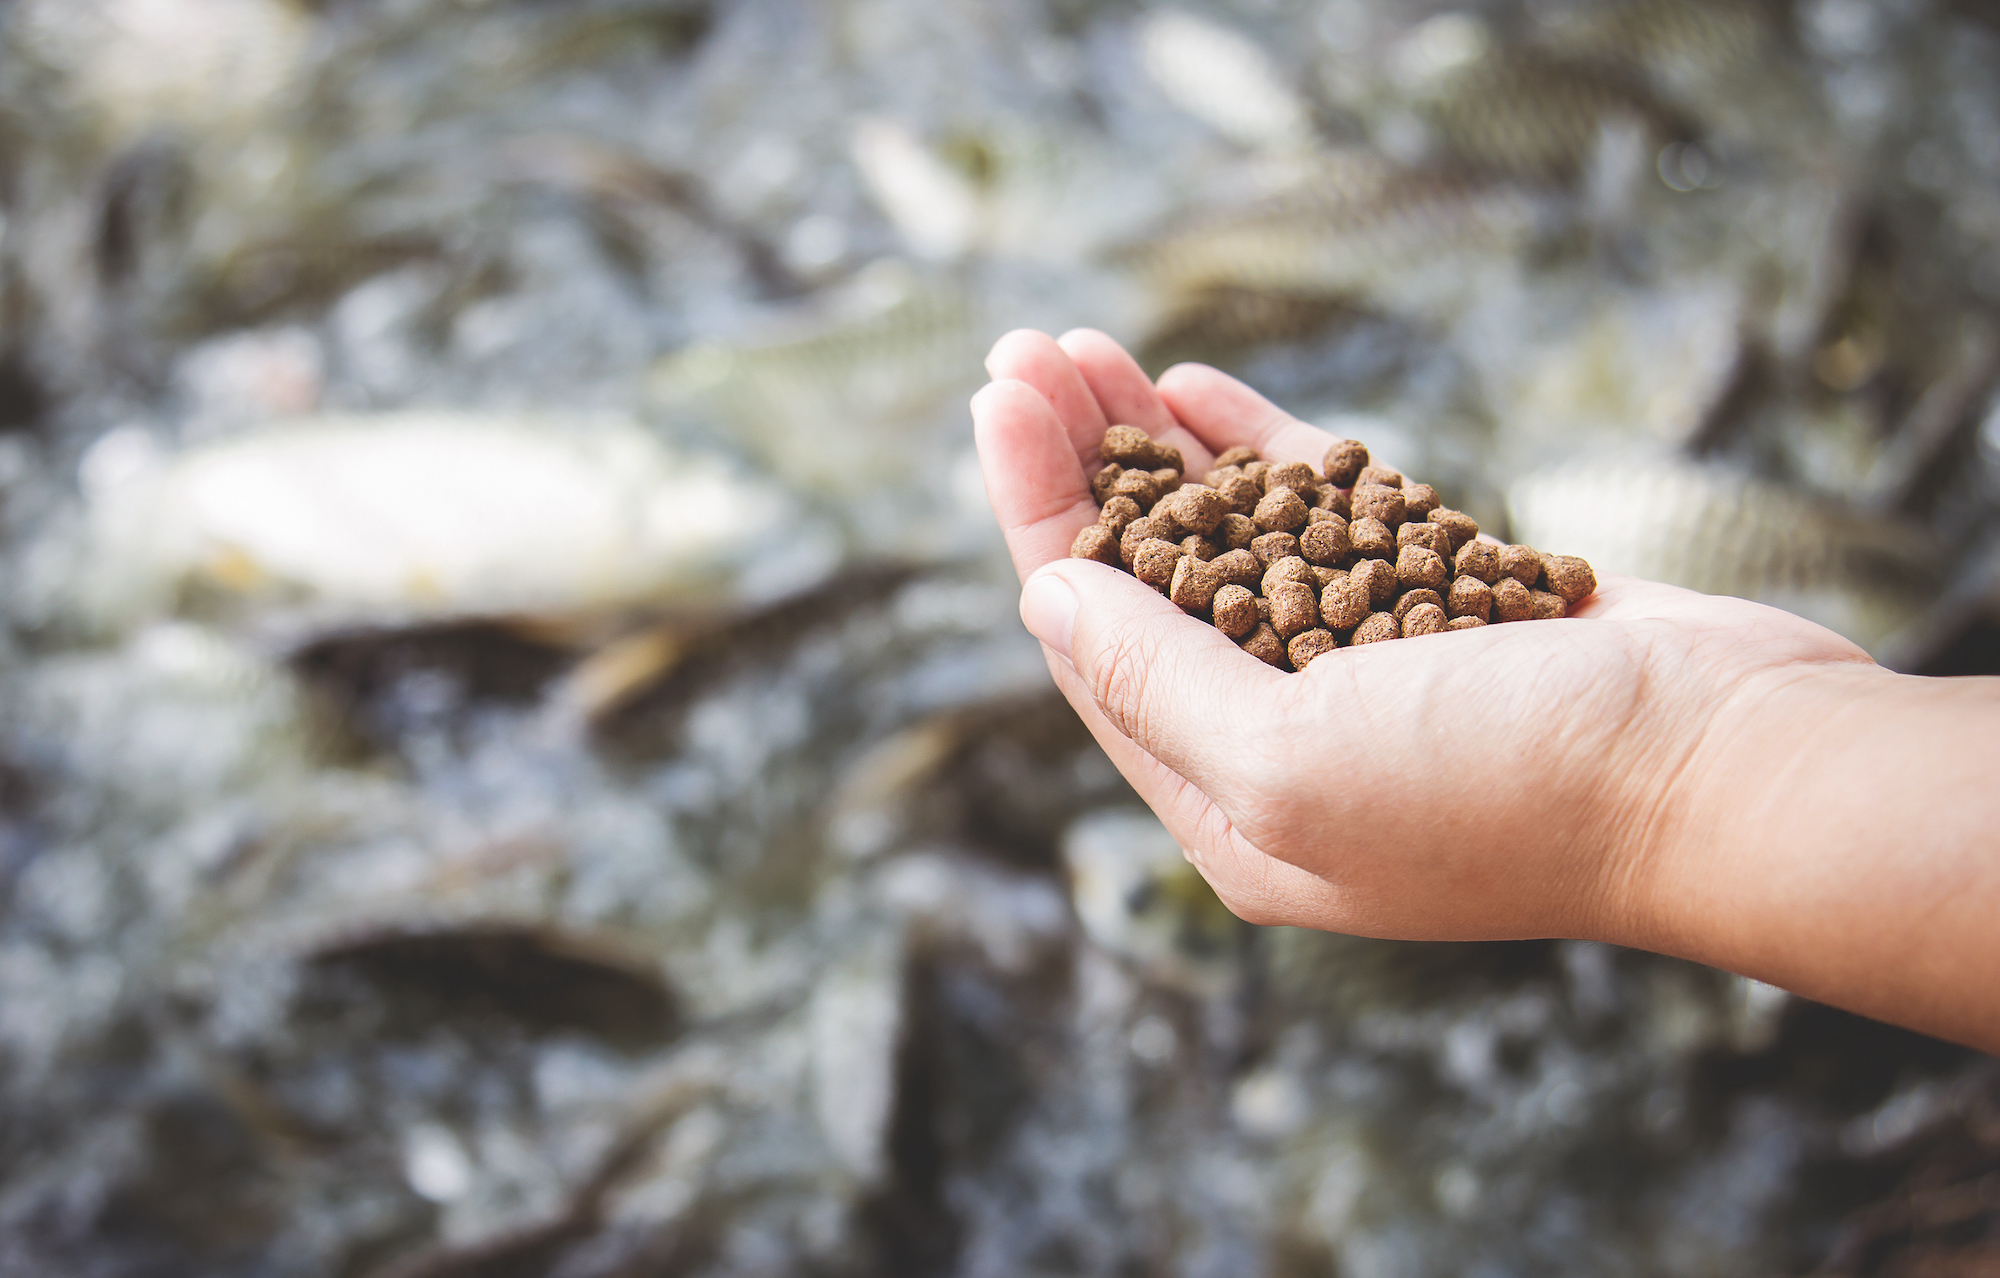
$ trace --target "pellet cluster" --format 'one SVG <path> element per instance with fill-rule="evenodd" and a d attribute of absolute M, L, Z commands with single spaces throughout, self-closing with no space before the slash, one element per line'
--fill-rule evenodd
<path fill-rule="evenodd" d="M 1182 454 L 1129 426 L 1113 426 L 1100 446 L 1105 465 L 1091 481 L 1100 519 L 1077 534 L 1071 554 L 1125 569 L 1166 595 L 1184 611 L 1210 621 L 1250 654 L 1276 667 L 1295 670 L 1340 647 L 1518 621 L 1558 618 L 1597 589 L 1594 573 L 1583 559 L 1478 540 L 1479 526 L 1468 515 L 1441 505 L 1434 489 L 1376 464 L 1358 441 L 1337 441 L 1317 470 L 1304 462 L 1270 463 L 1245 446 L 1225 451 L 1198 484 L 1185 481 Z"/>

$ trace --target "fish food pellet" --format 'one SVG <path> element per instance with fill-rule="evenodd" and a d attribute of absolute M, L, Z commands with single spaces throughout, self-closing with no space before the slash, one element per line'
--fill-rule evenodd
<path fill-rule="evenodd" d="M 1223 574 L 1226 581 L 1245 588 L 1253 595 L 1260 586 L 1265 566 L 1247 549 L 1234 549 L 1217 556 L 1210 562 Z"/>
<path fill-rule="evenodd" d="M 1269 489 L 1257 504 L 1252 515 L 1254 522 L 1266 532 L 1295 533 L 1306 524 L 1306 505 L 1296 491 L 1285 487 Z"/>
<path fill-rule="evenodd" d="M 1170 585 L 1175 567 L 1184 556 L 1180 548 L 1173 543 L 1155 538 L 1147 540 L 1139 546 L 1134 558 L 1134 575 L 1156 589 L 1165 591 Z"/>
<path fill-rule="evenodd" d="M 1392 528 L 1404 522 L 1406 510 L 1401 488 L 1362 482 L 1355 486 L 1350 496 L 1352 514 L 1357 518 L 1373 518 Z"/>
<path fill-rule="evenodd" d="M 1403 547 L 1398 556 L 1396 570 L 1399 583 L 1405 589 L 1420 589 L 1438 590 L 1446 585 L 1447 571 L 1443 559 L 1432 551 L 1420 546 L 1411 545 Z"/>
<path fill-rule="evenodd" d="M 1361 472 L 1369 463 L 1369 454 L 1365 446 L 1354 440 L 1341 440 L 1332 445 L 1323 458 L 1322 469 L 1328 481 L 1334 487 L 1345 489 L 1353 487 Z"/>
<path fill-rule="evenodd" d="M 1330 632 L 1321 628 L 1313 628 L 1297 634 L 1287 644 L 1287 655 L 1294 669 L 1303 672 L 1313 660 L 1337 649 L 1339 645 L 1337 638 Z"/>
<path fill-rule="evenodd" d="M 1285 660 L 1285 648 L 1282 641 L 1269 624 L 1260 623 L 1239 643 L 1239 647 L 1269 665 L 1278 666 Z"/>
<path fill-rule="evenodd" d="M 1356 646 L 1393 640 L 1401 638 L 1401 628 L 1392 614 L 1385 612 L 1375 612 L 1366 617 L 1355 629 L 1351 643 Z"/>
<path fill-rule="evenodd" d="M 1514 576 L 1504 576 L 1492 589 L 1492 605 L 1490 620 L 1503 623 L 1530 620 L 1534 615 L 1534 606 L 1530 591 Z"/>
<path fill-rule="evenodd" d="M 1260 533 L 1253 521 L 1243 515 L 1233 513 L 1225 515 L 1219 524 L 1215 534 L 1216 539 L 1228 549 L 1247 549 Z"/>
<path fill-rule="evenodd" d="M 1422 604 L 1432 604 L 1444 608 L 1444 600 L 1435 589 L 1411 589 L 1404 592 L 1398 597 L 1391 611 L 1400 623 L 1404 621 L 1409 611 Z"/>
<path fill-rule="evenodd" d="M 1127 470 L 1118 477 L 1111 489 L 1113 494 L 1131 498 L 1142 510 L 1150 513 L 1160 496 L 1158 481 L 1148 472 L 1141 470 Z"/>
<path fill-rule="evenodd" d="M 1341 563 L 1350 551 L 1347 522 L 1329 514 L 1325 521 L 1310 524 L 1298 537 L 1301 556 L 1313 565 L 1330 567 Z"/>
<path fill-rule="evenodd" d="M 1273 465 L 1265 474 L 1263 482 L 1266 494 L 1279 487 L 1290 488 L 1304 499 L 1316 496 L 1320 483 L 1320 477 L 1309 464 L 1293 462 Z"/>
<path fill-rule="evenodd" d="M 1440 505 L 1436 492 L 1429 484 L 1413 484 L 1406 481 L 1402 486 L 1405 502 L 1406 518 L 1413 521 L 1423 520 Z"/>
<path fill-rule="evenodd" d="M 1499 548 L 1500 573 L 1514 578 L 1526 587 L 1533 588 L 1538 582 L 1544 568 L 1539 553 L 1532 548 L 1524 545 L 1509 545 Z"/>
<path fill-rule="evenodd" d="M 1350 574 L 1325 587 L 1319 600 L 1323 623 L 1332 630 L 1345 631 L 1355 628 L 1370 613 L 1371 601 L 1367 582 Z"/>
<path fill-rule="evenodd" d="M 1206 536 L 1214 532 L 1229 512 L 1227 503 L 1218 491 L 1205 485 L 1193 484 L 1183 486 L 1162 499 L 1170 515 L 1190 532 Z"/>
<path fill-rule="evenodd" d="M 1103 503 L 1099 515 L 1099 525 L 1109 529 L 1116 536 L 1120 536 L 1128 525 L 1143 515 L 1136 502 L 1128 497 L 1115 496 Z"/>
<path fill-rule="evenodd" d="M 1115 483 L 1123 475 L 1125 468 L 1115 463 L 1111 463 L 1106 465 L 1091 478 L 1092 498 L 1102 505 L 1112 496 Z"/>
<path fill-rule="evenodd" d="M 1394 566 L 1385 559 L 1369 559 L 1359 562 L 1351 571 L 1351 577 L 1361 580 L 1369 592 L 1371 603 L 1379 607 L 1389 604 L 1399 592 L 1399 584 Z"/>
<path fill-rule="evenodd" d="M 1452 584 L 1446 599 L 1446 611 L 1452 619 L 1475 618 L 1484 623 L 1489 616 L 1492 604 L 1492 589 L 1484 582 L 1470 576 L 1460 576 Z"/>
<path fill-rule="evenodd" d="M 1436 604 L 1425 602 L 1409 610 L 1402 620 L 1401 636 L 1407 638 L 1444 632 L 1448 623 L 1444 610 Z"/>
<path fill-rule="evenodd" d="M 1451 563 L 1455 550 L 1451 545 L 1448 532 L 1441 526 L 1424 522 L 1407 522 L 1396 530 L 1397 549 L 1411 545 L 1420 546 L 1437 554 L 1446 563 Z"/>
<path fill-rule="evenodd" d="M 1206 561 L 1184 554 L 1175 565 L 1170 581 L 1169 596 L 1172 602 L 1187 611 L 1199 613 L 1208 611 L 1216 594 L 1226 583 L 1222 573 Z"/>
<path fill-rule="evenodd" d="M 1363 516 L 1355 519 L 1347 526 L 1351 550 L 1355 555 L 1366 558 L 1388 559 L 1396 554 L 1395 535 L 1383 521 L 1372 517 Z"/>
<path fill-rule="evenodd" d="M 1239 640 L 1249 634 L 1260 622 L 1256 596 L 1248 589 L 1236 584 L 1227 584 L 1217 590 L 1211 604 L 1213 623 L 1228 637 Z"/>
<path fill-rule="evenodd" d="M 1300 462 L 1270 463 L 1241 446 L 1222 453 L 1198 484 L 1186 476 L 1183 456 L 1134 427 L 1113 427 L 1100 450 L 1106 464 L 1090 482 L 1100 515 L 1072 541 L 1071 555 L 1122 567 L 1167 596 L 1186 613 L 1209 621 L 1252 656 L 1280 669 L 1298 670 L 1345 647 L 1481 627 L 1492 623 L 1561 618 L 1596 591 L 1596 576 L 1585 560 L 1480 540 L 1477 521 L 1442 504 L 1434 489 L 1375 462 L 1359 442 L 1342 441 L 1329 448 L 1320 471 Z"/>
<path fill-rule="evenodd" d="M 1250 547 L 1261 563 L 1268 565 L 1281 559 L 1300 555 L 1300 544 L 1297 538 L 1287 532 L 1262 534 L 1253 540 Z"/>
<path fill-rule="evenodd" d="M 1490 586 L 1497 583 L 1502 575 L 1498 548 L 1485 542 L 1469 541 L 1457 551 L 1454 562 L 1457 575 L 1473 577 Z"/>
<path fill-rule="evenodd" d="M 1071 557 L 1094 560 L 1115 567 L 1121 566 L 1117 540 L 1110 530 L 1101 524 L 1094 524 L 1080 530 L 1071 547 Z"/>
<path fill-rule="evenodd" d="M 1151 471 L 1163 465 L 1160 451 L 1153 440 L 1142 430 L 1131 426 L 1115 425 L 1108 428 L 1100 444 L 1099 453 L 1107 463 L 1116 463 L 1125 467 Z"/>
<path fill-rule="evenodd" d="M 1476 521 L 1462 512 L 1439 506 L 1428 513 L 1425 521 L 1443 527 L 1447 531 L 1454 554 L 1478 535 L 1479 527 Z"/>
<path fill-rule="evenodd" d="M 1267 568 L 1261 580 L 1262 593 L 1267 597 L 1273 597 L 1274 587 L 1285 583 L 1314 584 L 1315 580 L 1306 561 L 1298 556 L 1290 556 L 1273 562 Z"/>
<path fill-rule="evenodd" d="M 1184 553 L 1192 557 L 1205 561 L 1214 560 L 1221 552 L 1220 547 L 1208 538 L 1197 535 L 1190 535 L 1179 542 Z"/>
<path fill-rule="evenodd" d="M 1597 583 L 1590 565 L 1582 559 L 1572 556 L 1544 556 L 1544 573 L 1549 589 L 1568 603 L 1577 603 L 1595 591 Z"/>
<path fill-rule="evenodd" d="M 1310 585 L 1287 581 L 1266 589 L 1266 596 L 1271 602 L 1271 626 L 1281 638 L 1289 639 L 1300 632 L 1317 626 L 1320 621 L 1316 592 Z"/>

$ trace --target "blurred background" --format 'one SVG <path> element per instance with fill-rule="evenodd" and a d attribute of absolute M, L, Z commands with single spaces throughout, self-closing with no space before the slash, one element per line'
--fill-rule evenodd
<path fill-rule="evenodd" d="M 1615 569 L 1775 602 L 1843 630 L 1897 668 L 1942 676 L 2000 669 L 2000 10 L 1974 0 L 1147 3 L 1107 0 L 15 0 L 0 19 L 0 1271 L 13 1275 L 633 1276 L 648 1275 L 1967 1275 L 2000 1273 L 2000 1072 L 1993 1061 L 1690 965 L 1578 942 L 1414 946 L 1237 925 L 1048 689 L 980 490 L 965 408 L 988 343 L 1010 327 L 1105 327 L 1153 368 L 1202 358 L 1436 486 L 1493 530 Z"/>

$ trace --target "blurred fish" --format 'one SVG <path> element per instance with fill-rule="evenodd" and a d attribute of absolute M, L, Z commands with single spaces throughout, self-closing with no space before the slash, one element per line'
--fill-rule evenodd
<path fill-rule="evenodd" d="M 782 505 L 773 492 L 735 477 L 713 460 L 673 452 L 636 424 L 614 418 L 565 420 L 412 412 L 368 417 L 329 417 L 169 454 L 130 428 L 105 436 L 83 460 L 93 553 L 78 592 L 91 615 L 116 622 L 140 612 L 201 599 L 230 611 L 284 609 L 311 616 L 319 626 L 508 612 L 561 612 L 725 594 L 726 570 L 777 521 Z"/>
<path fill-rule="evenodd" d="M 1581 555 L 1603 572 L 1632 574 L 1714 594 L 1733 595 L 1778 606 L 1838 631 L 1870 651 L 1879 651 L 1917 618 L 1940 587 L 1934 548 L 1920 530 L 1836 507 L 1725 468 L 1677 462 L 1652 455 L 1580 463 L 1524 476 L 1508 489 L 1511 536 L 1555 553 Z"/>
<path fill-rule="evenodd" d="M 1299 148 L 1312 141 L 1313 125 L 1310 107 L 1260 47 L 1247 37 L 1204 18 L 1171 9 L 1146 15 L 1140 22 L 1138 36 L 1142 61 L 1147 73 L 1174 104 L 1236 142 L 1255 147 Z"/>

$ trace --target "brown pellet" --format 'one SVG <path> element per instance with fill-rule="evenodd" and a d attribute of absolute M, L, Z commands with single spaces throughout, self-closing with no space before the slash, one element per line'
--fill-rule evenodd
<path fill-rule="evenodd" d="M 1317 626 L 1320 621 L 1316 595 L 1312 587 L 1298 582 L 1286 581 L 1266 589 L 1266 597 L 1270 600 L 1272 612 L 1271 625 L 1281 638 L 1289 639 L 1300 632 Z"/>
<path fill-rule="evenodd" d="M 1217 465 L 1204 474 L 1201 481 L 1207 485 L 1219 489 L 1229 478 L 1242 476 L 1241 466 L 1227 466 Z"/>
<path fill-rule="evenodd" d="M 1177 447 L 1160 441 L 1154 441 L 1156 461 L 1155 469 L 1163 467 L 1182 473 L 1187 469 L 1183 455 Z"/>
<path fill-rule="evenodd" d="M 1355 628 L 1351 642 L 1355 646 L 1397 639 L 1401 637 L 1401 628 L 1392 614 L 1385 612 L 1377 612 L 1369 615 Z"/>
<path fill-rule="evenodd" d="M 1297 538 L 1288 532 L 1264 533 L 1252 541 L 1250 548 L 1262 564 L 1267 566 L 1281 559 L 1300 555 L 1300 544 Z"/>
<path fill-rule="evenodd" d="M 1500 573 L 1517 579 L 1523 586 L 1533 588 L 1538 582 L 1542 572 L 1541 556 L 1531 547 L 1523 545 L 1506 545 L 1499 550 Z"/>
<path fill-rule="evenodd" d="M 1362 470 L 1369 464 L 1369 452 L 1359 441 L 1343 440 L 1335 442 L 1328 450 L 1323 461 L 1323 471 L 1328 482 L 1337 488 L 1349 488 L 1353 486 Z"/>
<path fill-rule="evenodd" d="M 1396 531 L 1398 549 L 1410 545 L 1416 545 L 1431 550 L 1447 563 L 1451 562 L 1454 554 L 1448 532 L 1439 525 L 1415 521 L 1403 523 Z"/>
<path fill-rule="evenodd" d="M 1315 499 L 1315 508 L 1335 514 L 1345 520 L 1351 518 L 1351 500 L 1348 492 L 1328 486 L 1322 486 Z"/>
<path fill-rule="evenodd" d="M 1120 566 L 1118 543 L 1111 530 L 1097 523 L 1080 530 L 1073 542 L 1070 553 L 1071 557 L 1092 560 L 1115 567 Z"/>
<path fill-rule="evenodd" d="M 1351 577 L 1361 580 L 1368 590 L 1371 603 L 1378 608 L 1388 606 L 1399 592 L 1399 582 L 1394 566 L 1386 560 L 1370 559 L 1359 562 L 1350 573 Z"/>
<path fill-rule="evenodd" d="M 1113 462 L 1099 470 L 1091 479 L 1092 497 L 1101 505 L 1107 502 L 1113 493 L 1113 487 L 1118 479 L 1125 471 L 1124 467 Z"/>
<path fill-rule="evenodd" d="M 1402 620 L 1402 635 L 1406 638 L 1443 632 L 1447 626 L 1447 618 L 1443 608 L 1431 603 L 1423 603 L 1410 610 Z"/>
<path fill-rule="evenodd" d="M 1491 621 L 1503 623 L 1530 620 L 1534 615 L 1534 604 L 1530 590 L 1513 576 L 1504 576 L 1492 587 L 1492 609 L 1489 617 Z"/>
<path fill-rule="evenodd" d="M 1184 556 L 1179 546 L 1156 538 L 1147 540 L 1138 547 L 1134 557 L 1134 575 L 1154 588 L 1164 591 L 1170 586 L 1175 566 Z"/>
<path fill-rule="evenodd" d="M 1260 623 L 1245 637 L 1239 641 L 1239 647 L 1271 666 L 1279 666 L 1285 659 L 1285 648 L 1283 642 L 1269 624 Z"/>
<path fill-rule="evenodd" d="M 1419 588 L 1404 591 L 1397 599 L 1391 611 L 1400 623 L 1405 619 L 1409 611 L 1422 604 L 1433 604 L 1443 609 L 1444 601 L 1436 590 Z"/>
<path fill-rule="evenodd" d="M 1263 495 L 1263 491 L 1259 483 L 1238 472 L 1216 486 L 1231 511 L 1240 516 L 1250 516 Z"/>
<path fill-rule="evenodd" d="M 1392 468 L 1375 464 L 1362 468 L 1355 481 L 1355 486 L 1368 485 L 1379 485 L 1400 489 L 1405 483 L 1404 475 Z"/>
<path fill-rule="evenodd" d="M 1270 600 L 1258 594 L 1255 598 L 1255 602 L 1259 616 L 1259 621 L 1267 625 L 1271 621 L 1272 611 Z"/>
<path fill-rule="evenodd" d="M 1161 495 L 1158 481 L 1150 474 L 1142 470 L 1125 470 L 1112 486 L 1112 494 L 1130 497 L 1145 511 L 1150 512 Z"/>
<path fill-rule="evenodd" d="M 1551 592 L 1540 590 L 1532 590 L 1530 594 L 1533 618 L 1541 620 L 1558 619 L 1566 615 L 1567 605 L 1561 597 Z"/>
<path fill-rule="evenodd" d="M 1368 614 L 1372 605 L 1367 582 L 1349 573 L 1328 586 L 1321 592 L 1320 605 L 1323 623 L 1334 630 L 1344 631 L 1354 629 Z"/>
<path fill-rule="evenodd" d="M 1248 549 L 1237 549 L 1227 551 L 1211 560 L 1213 566 L 1223 573 L 1226 581 L 1244 587 L 1253 593 L 1260 585 L 1265 566 Z"/>
<path fill-rule="evenodd" d="M 1405 498 L 1406 518 L 1413 521 L 1425 520 L 1429 514 L 1441 505 L 1434 489 L 1428 484 L 1411 483 L 1406 479 L 1401 487 Z"/>
<path fill-rule="evenodd" d="M 1464 616 L 1450 619 L 1446 627 L 1448 631 L 1457 631 L 1484 627 L 1488 623 L 1479 617 L 1471 616 Z"/>
<path fill-rule="evenodd" d="M 1396 571 L 1399 582 L 1404 589 L 1422 589 L 1438 590 L 1445 586 L 1448 578 L 1444 560 L 1431 550 L 1413 545 L 1402 548 L 1398 555 Z"/>
<path fill-rule="evenodd" d="M 1353 520 L 1348 526 L 1348 536 L 1352 553 L 1359 557 L 1385 559 L 1393 558 L 1397 551 L 1394 532 L 1381 520 L 1366 516 Z"/>
<path fill-rule="evenodd" d="M 1347 575 L 1344 570 L 1317 565 L 1312 565 L 1310 569 L 1314 582 L 1318 588 L 1323 589 L 1337 580 Z"/>
<path fill-rule="evenodd" d="M 1579 602 L 1594 592 L 1598 585 L 1592 568 L 1585 560 L 1572 556 L 1549 555 L 1544 557 L 1544 572 L 1549 589 L 1570 604 Z"/>
<path fill-rule="evenodd" d="M 1309 506 L 1307 512 L 1307 527 L 1317 524 L 1338 521 L 1345 523 L 1345 518 L 1333 512 L 1316 506 Z"/>
<path fill-rule="evenodd" d="M 1100 444 L 1100 455 L 1108 462 L 1114 462 L 1126 467 L 1150 471 L 1162 466 L 1159 451 L 1151 437 L 1137 427 L 1114 425 L 1107 429 Z"/>
<path fill-rule="evenodd" d="M 1467 542 L 1459 548 L 1454 561 L 1456 573 L 1461 576 L 1470 576 L 1490 585 L 1496 584 L 1502 576 L 1498 548 L 1488 543 L 1474 540 Z"/>
<path fill-rule="evenodd" d="M 1351 492 L 1351 509 L 1355 518 L 1374 518 L 1394 529 L 1405 520 L 1405 504 L 1400 488 L 1377 484 L 1360 483 Z"/>
<path fill-rule="evenodd" d="M 1263 481 L 1266 494 L 1279 487 L 1290 488 L 1301 495 L 1302 499 L 1309 499 L 1316 496 L 1321 481 L 1318 472 L 1308 464 L 1300 462 L 1275 463 L 1265 474 Z"/>
<path fill-rule="evenodd" d="M 1247 446 L 1236 446 L 1224 451 L 1217 459 L 1215 464 L 1218 468 L 1233 466 L 1240 467 L 1261 459 L 1256 450 Z"/>
<path fill-rule="evenodd" d="M 1162 534 L 1168 531 L 1165 521 L 1149 516 L 1143 516 L 1128 523 L 1120 535 L 1121 555 L 1128 563 L 1135 556 L 1138 544 L 1152 538 L 1166 539 Z"/>
<path fill-rule="evenodd" d="M 1120 536 L 1129 524 L 1142 516 L 1143 512 L 1130 497 L 1114 496 L 1103 504 L 1099 514 L 1098 523 L 1113 532 L 1114 536 Z"/>
<path fill-rule="evenodd" d="M 1201 484 L 1187 484 L 1161 499 L 1172 517 L 1190 532 L 1205 536 L 1213 533 L 1229 510 L 1227 502 L 1217 490 Z"/>
<path fill-rule="evenodd" d="M 1232 639 L 1241 639 L 1252 631 L 1260 622 L 1256 596 L 1249 590 L 1237 584 L 1226 584 L 1217 590 L 1211 602 L 1213 621 L 1217 628 Z"/>
<path fill-rule="evenodd" d="M 1333 566 L 1340 562 L 1350 551 L 1347 522 L 1329 513 L 1324 521 L 1309 524 L 1299 537 L 1300 554 L 1312 565 Z"/>
<path fill-rule="evenodd" d="M 1217 529 L 1217 538 L 1228 550 L 1247 549 L 1260 534 L 1254 522 L 1244 515 L 1232 513 L 1224 516 Z"/>
<path fill-rule="evenodd" d="M 1205 561 L 1189 556 L 1183 556 L 1175 565 L 1170 582 L 1169 595 L 1171 601 L 1186 611 L 1194 613 L 1206 612 L 1210 607 L 1217 592 L 1226 582 L 1221 572 Z"/>
<path fill-rule="evenodd" d="M 1460 576 L 1452 583 L 1446 601 L 1446 609 L 1449 616 L 1454 619 L 1469 617 L 1479 619 L 1483 624 L 1489 615 L 1492 604 L 1492 589 L 1484 582 L 1472 576 Z"/>
<path fill-rule="evenodd" d="M 1268 532 L 1274 531 L 1294 533 L 1306 524 L 1306 505 L 1295 490 L 1284 487 L 1270 488 L 1255 507 L 1252 517 L 1259 527 Z"/>
<path fill-rule="evenodd" d="M 1445 528 L 1449 536 L 1454 554 L 1478 535 L 1479 527 L 1476 521 L 1462 512 L 1448 508 L 1439 507 L 1430 511 L 1426 517 L 1426 521 Z"/>
<path fill-rule="evenodd" d="M 1335 650 L 1339 647 L 1338 639 L 1330 632 L 1321 628 L 1313 628 L 1294 636 L 1287 645 L 1287 655 L 1295 670 L 1303 671 L 1317 658 Z"/>
<path fill-rule="evenodd" d="M 1291 556 L 1273 562 L 1267 569 L 1261 580 L 1262 593 L 1266 598 L 1273 597 L 1274 588 L 1283 583 L 1317 584 L 1306 561 L 1296 556 Z"/>
<path fill-rule="evenodd" d="M 1204 561 L 1214 560 L 1220 553 L 1220 547 L 1209 538 L 1191 534 L 1179 543 L 1184 553 L 1191 557 Z"/>
<path fill-rule="evenodd" d="M 1151 473 L 1160 490 L 1163 495 L 1176 491 L 1183 483 L 1182 472 L 1175 467 L 1156 468 Z"/>
<path fill-rule="evenodd" d="M 1242 464 L 1244 476 L 1258 484 L 1261 493 L 1263 485 L 1263 476 L 1270 467 L 1270 463 L 1262 460 L 1256 460 Z"/>

